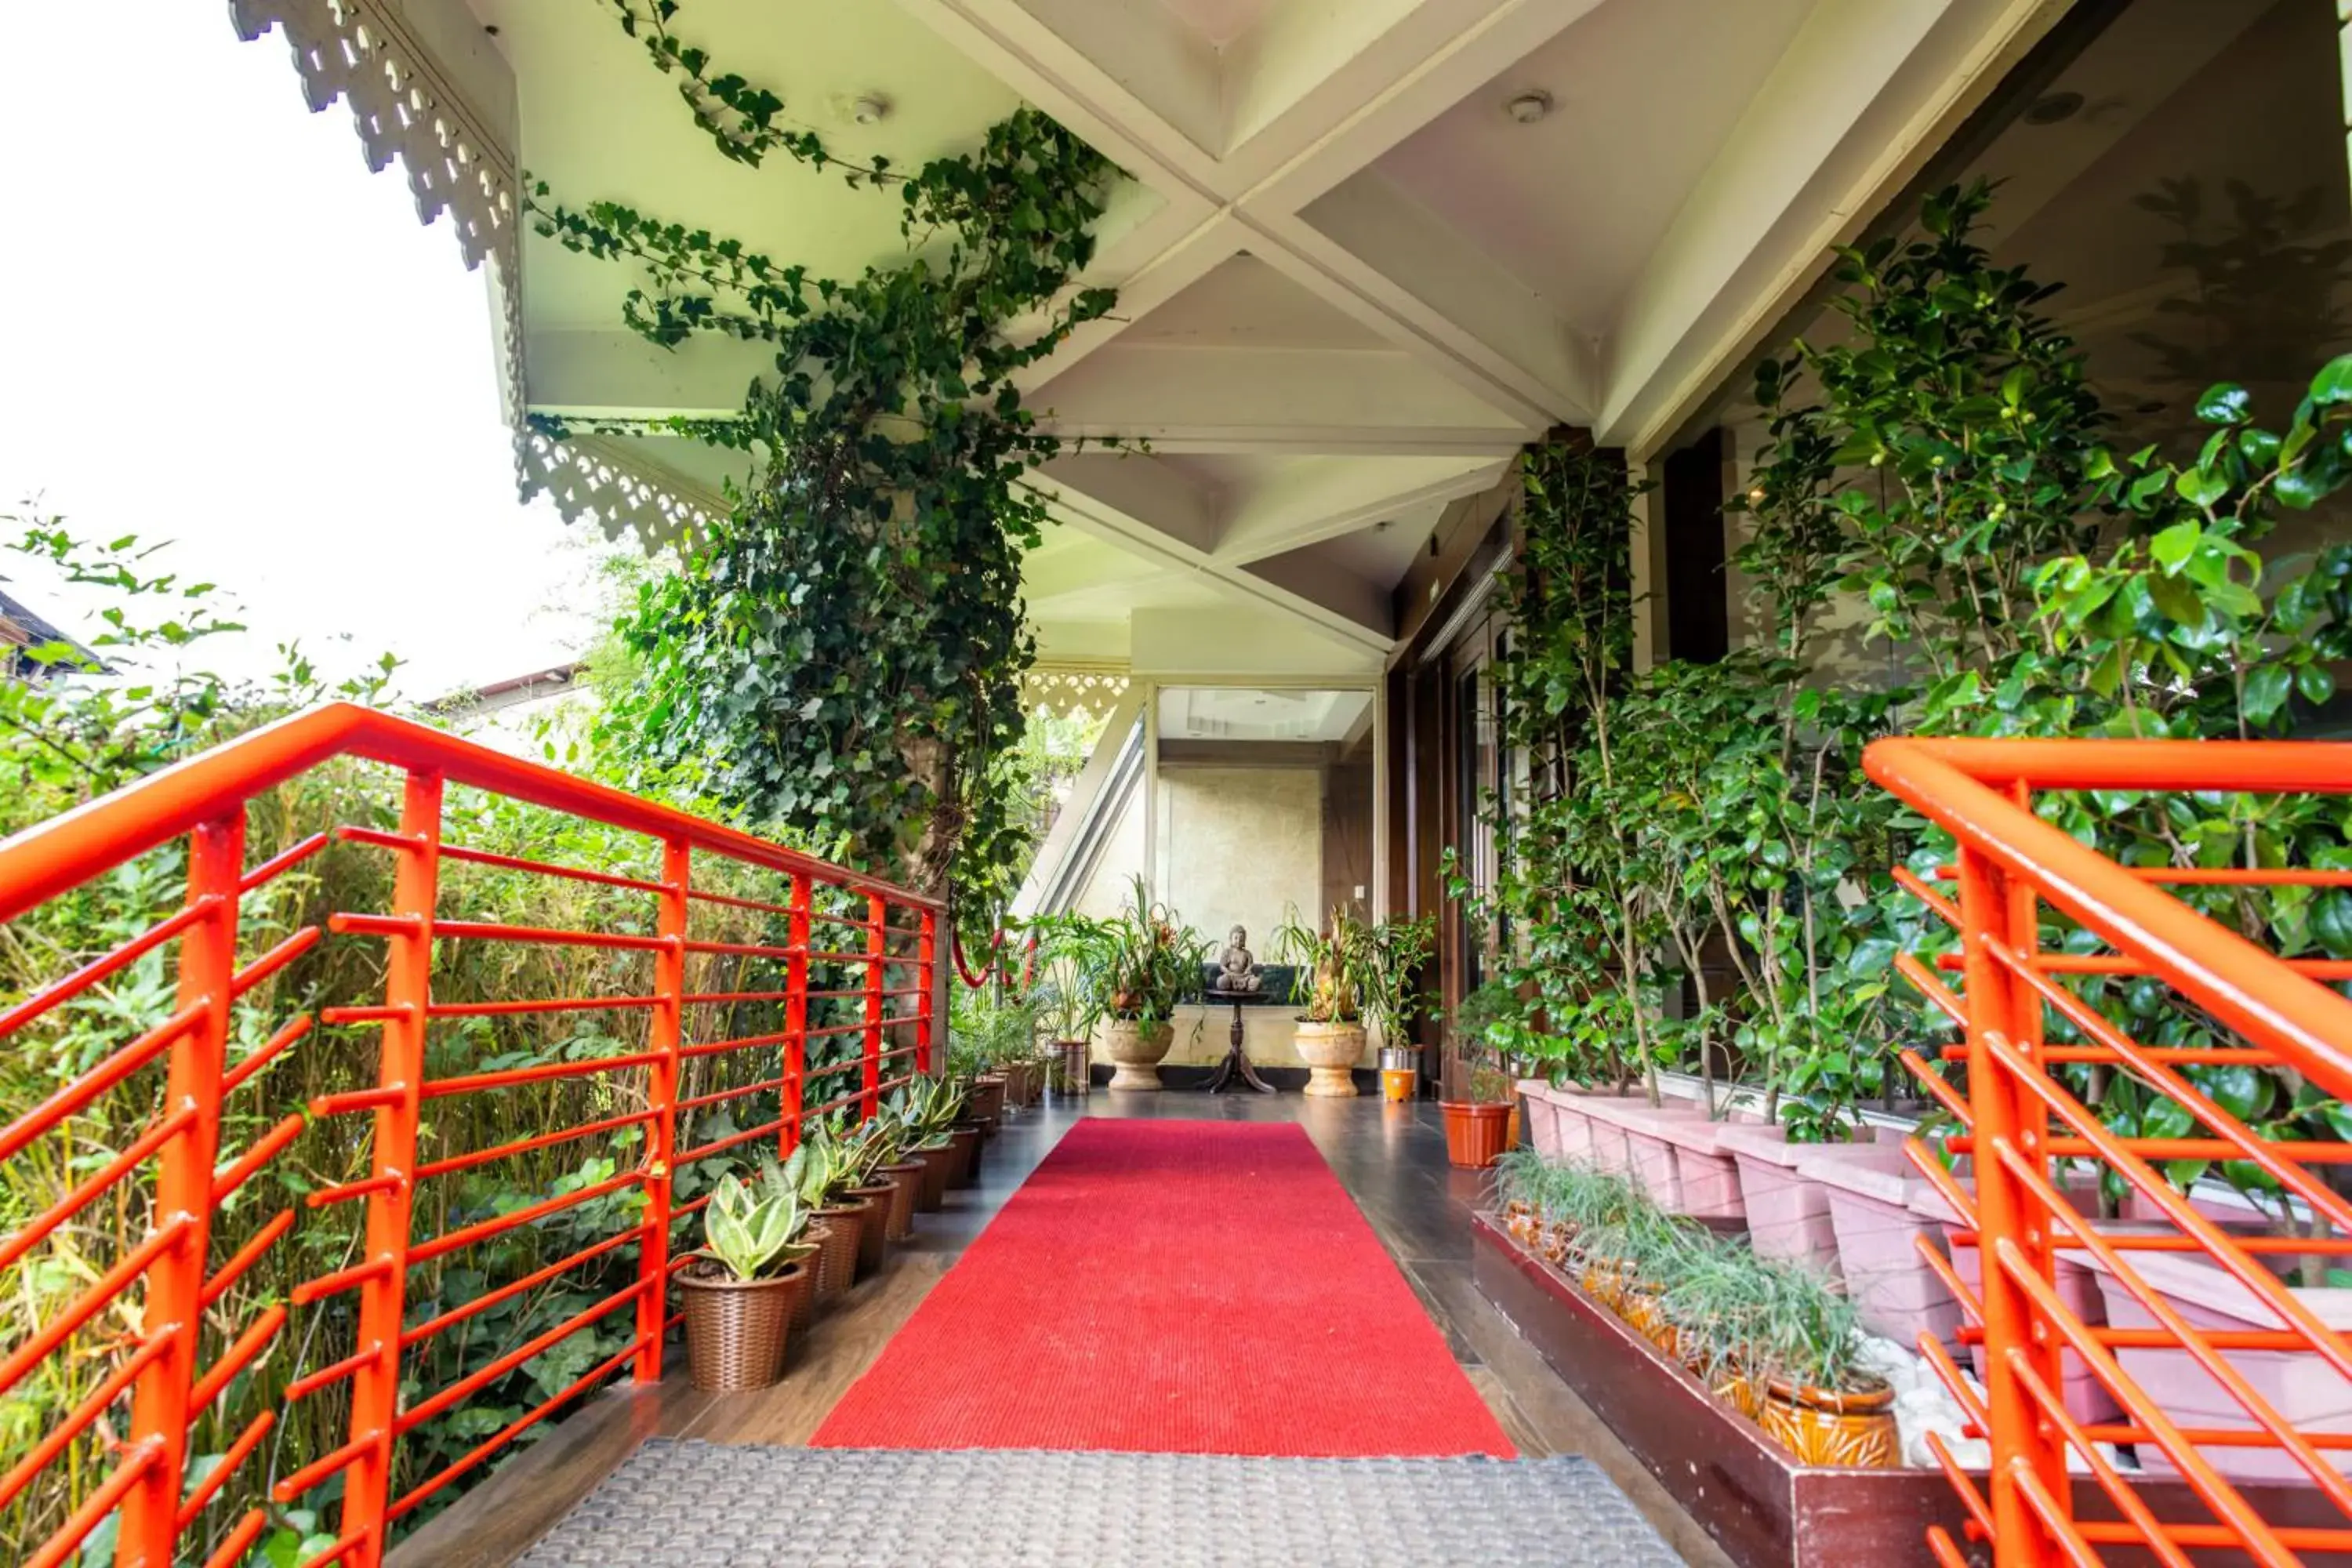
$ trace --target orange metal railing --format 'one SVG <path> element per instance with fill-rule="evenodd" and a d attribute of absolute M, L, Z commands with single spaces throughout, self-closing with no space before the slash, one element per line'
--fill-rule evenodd
<path fill-rule="evenodd" d="M 1972 1473 L 1940 1439 L 1932 1444 L 1964 1503 L 1968 1538 L 1990 1543 L 1995 1564 L 2209 1561 L 2216 1549 L 2271 1565 L 2352 1550 L 2352 1350 L 2346 1293 L 2291 1285 L 2289 1267 L 2321 1272 L 2352 1252 L 2352 1206 L 2341 1190 L 2352 1144 L 2310 1132 L 2329 1100 L 2352 1100 L 2352 1003 L 2337 991 L 2352 963 L 2271 952 L 2167 889 L 2224 889 L 2253 935 L 2279 930 L 2261 900 L 2304 900 L 2352 886 L 2352 870 L 2264 865 L 2275 846 L 2226 865 L 2118 865 L 2036 813 L 2067 792 L 2131 792 L 2091 798 L 2117 813 L 2193 795 L 2210 816 L 2229 796 L 2352 795 L 2352 746 L 2317 743 L 1898 739 L 1869 748 L 1867 772 L 1956 840 L 1955 897 L 1905 870 L 1896 879 L 1960 937 L 1956 950 L 1897 961 L 1913 985 L 1962 1029 L 1961 1044 L 1904 1059 L 1958 1125 L 1938 1152 L 1915 1137 L 1910 1155 L 1961 1220 L 1950 1237 L 1962 1268 L 1921 1247 L 1961 1302 L 1982 1379 L 1980 1396 L 1948 1348 L 1924 1335 L 1920 1346 L 1990 1446 L 1990 1466 Z M 2259 1133 L 2223 1102 L 2248 1103 L 2252 1071 L 2292 1099 L 2296 1128 Z M 2118 1077 L 2162 1117 L 2104 1117 L 2098 1104 Z M 2173 1181 L 2219 1165 L 2266 1203 L 2245 1206 L 2207 1183 Z M 1962 1546 L 1938 1529 L 1929 1543 L 1941 1563 L 1966 1562 Z M 2176 1020 L 2171 1044 L 2143 1041 L 2159 1018 Z M 2131 1007 L 2116 1005 L 2117 984 L 2137 987 Z"/>
<path fill-rule="evenodd" d="M 933 900 L 674 810 L 376 712 L 338 704 L 282 721 L 0 844 L 0 923 L 77 891 L 175 838 L 187 841 L 184 900 L 175 914 L 0 1010 L 0 1046 L 152 953 L 172 960 L 177 988 L 170 1012 L 0 1130 L 0 1164 L 71 1136 L 76 1119 L 112 1094 L 154 1107 L 145 1131 L 0 1242 L 0 1269 L 23 1266 L 78 1215 L 144 1211 L 143 1233 L 23 1342 L 0 1345 L 0 1397 L 58 1357 L 97 1358 L 97 1384 L 0 1473 L 0 1510 L 82 1465 L 79 1506 L 42 1540 L 16 1542 L 34 1568 L 70 1562 L 100 1524 L 116 1516 L 116 1563 L 158 1568 L 204 1552 L 209 1568 L 244 1562 L 272 1521 L 265 1506 L 212 1518 L 268 1438 L 279 1410 L 262 1409 L 200 1477 L 191 1467 L 190 1427 L 241 1378 L 276 1361 L 280 1409 L 321 1394 L 346 1402 L 345 1439 L 268 1487 L 277 1505 L 341 1491 L 332 1543 L 306 1561 L 379 1563 L 393 1523 L 490 1459 L 555 1409 L 626 1369 L 641 1383 L 660 1378 L 676 1223 L 709 1200 L 673 1202 L 673 1177 L 698 1161 L 765 1142 L 785 1152 L 814 1117 L 872 1114 L 882 1095 L 931 1068 L 939 908 Z M 625 1311 L 634 1326 L 625 1345 L 450 1462 L 395 1493 L 395 1452 L 404 1437 L 562 1342 Z M 642 952 L 653 975 L 644 994 L 436 1001 L 436 956 L 474 942 Z M 576 1265 L 636 1251 L 629 1281 L 444 1388 L 403 1390 L 417 1347 Z M 643 837 L 659 875 L 630 875 L 445 842 L 445 791 L 459 785 Z M 249 865 L 247 807 L 286 782 L 338 757 L 389 765 L 402 793 L 396 830 L 347 825 Z M 644 931 L 551 929 L 442 917 L 442 868 L 453 863 L 595 885 L 650 900 Z M 531 1275 L 438 1307 L 410 1298 L 413 1269 L 616 1194 L 642 1195 L 637 1217 Z M 433 1235 L 419 1235 L 418 1195 L 439 1177 L 553 1146 L 604 1138 L 626 1155 L 614 1175 Z M 642 1019 L 643 1044 L 615 1055 L 436 1075 L 427 1060 L 436 1025 L 563 1012 Z M 245 952 L 242 910 L 262 889 L 337 841 L 380 849 L 394 861 L 389 908 L 335 912 L 257 953 Z M 261 1045 L 236 1057 L 231 1009 L 265 982 L 334 939 L 384 945 L 382 1001 L 278 1019 Z M 373 1125 L 366 1176 L 320 1186 L 262 1224 L 231 1258 L 216 1257 L 213 1218 L 266 1167 L 297 1156 L 314 1126 L 363 1117 Z M 447 1098 L 561 1081 L 597 1084 L 611 1112 L 483 1149 L 423 1148 L 419 1134 Z M 265 1068 L 336 1028 L 373 1034 L 373 1073 L 282 1112 L 246 1148 L 224 1148 L 224 1106 L 270 1083 Z M 240 1280 L 271 1250 L 294 1245 L 308 1214 L 345 1202 L 365 1205 L 356 1254 L 225 1324 Z M 677 1145 L 695 1112 L 772 1094 L 772 1119 L 682 1150 Z M 721 958 L 780 965 L 784 984 L 760 990 L 689 990 L 690 965 Z M 740 1002 L 782 1007 L 781 1029 L 700 1040 L 689 1021 Z M 717 912 L 782 923 L 782 941 L 698 938 L 697 916 Z M 696 885 L 705 865 L 782 880 L 781 898 L 753 898 Z M 688 1096 L 685 1080 L 736 1057 L 751 1062 L 757 1080 Z M 813 1068 L 812 1040 L 854 1039 L 849 1060 Z M 812 1027 L 811 1001 L 848 1009 L 850 1022 Z M 856 1087 L 815 1099 L 806 1085 L 847 1071 Z M 812 971 L 856 977 L 839 989 L 812 989 Z M 91 1341 L 100 1321 L 136 1326 Z"/>

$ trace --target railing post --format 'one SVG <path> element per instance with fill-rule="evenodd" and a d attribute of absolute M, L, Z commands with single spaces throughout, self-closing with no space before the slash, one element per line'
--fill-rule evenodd
<path fill-rule="evenodd" d="M 2038 946 L 2036 898 L 2030 886 L 2017 885 L 1984 856 L 1963 847 L 1958 860 L 1969 1057 L 1969 1088 L 1974 1144 L 1990 1455 L 1989 1488 L 1999 1568 L 2048 1562 L 2046 1531 L 2018 1486 L 2021 1476 L 2032 1475 L 2061 1509 L 2071 1508 L 2064 1439 L 2031 1395 L 2011 1358 L 2018 1354 L 2050 1390 L 2062 1386 L 2057 1338 L 2000 1260 L 1998 1247 L 2010 1242 L 2046 1288 L 2054 1280 L 2054 1254 L 2048 1218 L 1999 1153 L 2012 1149 L 2047 1173 L 2047 1110 L 2040 1100 L 2020 1086 L 2016 1074 L 2042 1072 L 2042 1012 L 2039 998 L 1990 953 L 1994 942 L 2023 954 Z"/>
<path fill-rule="evenodd" d="M 861 1119 L 870 1119 L 877 1113 L 881 1068 L 888 904 L 879 895 L 869 895 L 866 994 L 866 1029 L 864 1033 Z"/>
<path fill-rule="evenodd" d="M 784 945 L 793 951 L 784 962 L 784 1087 L 776 1098 L 776 1113 L 784 1119 L 783 1130 L 776 1134 L 776 1153 L 788 1161 L 801 1143 L 801 1108 L 808 1103 L 808 1041 L 809 924 L 816 900 L 806 871 L 793 873 L 793 911 L 785 930 Z"/>
<path fill-rule="evenodd" d="M 350 1440 L 370 1446 L 348 1468 L 341 1520 L 342 1535 L 363 1538 L 346 1561 L 359 1568 L 376 1568 L 382 1561 L 396 1442 L 407 1264 L 431 985 L 433 927 L 436 909 L 444 784 L 437 773 L 411 773 L 405 781 L 391 914 L 404 926 L 388 939 L 385 1004 L 396 1012 L 382 1026 L 378 1086 L 400 1097 L 374 1112 L 371 1179 L 383 1184 L 367 1196 L 364 1251 L 375 1272 L 360 1286 L 355 1350 L 373 1354 L 352 1376 Z"/>
<path fill-rule="evenodd" d="M 648 1048 L 658 1055 L 648 1074 L 648 1108 L 656 1114 L 649 1125 L 646 1171 L 645 1231 L 640 1247 L 641 1280 L 648 1281 L 636 1304 L 637 1335 L 644 1342 L 635 1361 L 634 1378 L 641 1384 L 661 1380 L 670 1253 L 673 1163 L 676 1152 L 676 1107 L 678 1092 L 682 1033 L 691 864 L 689 846 L 680 838 L 665 841 L 662 892 L 657 895 L 656 933 L 669 944 L 656 952 L 653 990 L 659 1000 L 651 1016 Z"/>
<path fill-rule="evenodd" d="M 927 907 L 919 912 L 919 931 L 917 953 L 919 994 L 916 1039 L 916 1071 L 928 1076 L 932 1069 L 935 1010 L 934 1003 L 937 937 L 937 911 Z"/>
<path fill-rule="evenodd" d="M 201 1294 L 207 1266 L 213 1174 L 218 1152 L 222 1093 L 236 955 L 239 881 L 243 871 L 245 821 L 241 805 L 232 815 L 196 828 L 190 837 L 185 898 L 191 906 L 210 902 L 210 911 L 182 933 L 176 993 L 180 1010 L 202 1005 L 203 1016 L 171 1047 L 164 1114 L 194 1108 L 194 1121 L 159 1151 L 154 1226 L 183 1221 L 186 1229 L 147 1268 L 143 1331 L 170 1341 L 135 1382 L 129 1439 L 133 1447 L 154 1444 L 154 1456 L 123 1500 L 115 1556 L 120 1568 L 166 1568 L 177 1559 L 175 1517 L 184 1484 L 192 1384 L 195 1381 L 202 1325 Z"/>

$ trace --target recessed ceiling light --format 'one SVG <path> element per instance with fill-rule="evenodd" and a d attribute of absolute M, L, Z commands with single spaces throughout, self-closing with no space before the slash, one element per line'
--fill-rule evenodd
<path fill-rule="evenodd" d="M 862 125 L 875 124 L 886 118 L 890 111 L 891 106 L 888 99 L 877 94 L 868 94 L 857 98 L 851 106 L 853 117 L 856 122 Z"/>
<path fill-rule="evenodd" d="M 2085 100 L 2083 93 L 2068 90 L 2063 90 L 2045 95 L 2032 103 L 2021 116 L 2028 124 L 2044 126 L 2058 123 L 2074 116 L 2084 107 Z"/>
<path fill-rule="evenodd" d="M 1553 108 L 1553 99 L 1549 92 L 1539 89 L 1531 89 L 1514 96 L 1505 105 L 1506 110 L 1512 120 L 1522 124 L 1532 124 L 1544 119 Z"/>

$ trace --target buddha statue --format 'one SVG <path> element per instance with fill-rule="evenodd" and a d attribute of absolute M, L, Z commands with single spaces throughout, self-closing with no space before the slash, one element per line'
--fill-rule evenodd
<path fill-rule="evenodd" d="M 1262 976 L 1248 945 L 1245 927 L 1236 925 L 1230 930 L 1227 945 L 1219 958 L 1218 971 L 1212 986 L 1213 993 L 1226 995 L 1244 995 L 1256 994 L 1262 986 Z"/>

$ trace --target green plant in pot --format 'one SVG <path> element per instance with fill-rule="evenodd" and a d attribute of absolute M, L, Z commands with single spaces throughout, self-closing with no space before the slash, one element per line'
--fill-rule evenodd
<path fill-rule="evenodd" d="M 1336 908 L 1321 929 L 1304 923 L 1295 905 L 1288 907 L 1273 937 L 1276 959 L 1294 967 L 1293 1000 L 1302 1007 L 1296 1020 L 1296 1046 L 1311 1073 L 1305 1092 L 1310 1097 L 1350 1097 L 1357 1093 L 1350 1075 L 1368 1042 L 1362 1002 L 1373 953 L 1372 931 L 1348 908 Z"/>
<path fill-rule="evenodd" d="M 965 1087 L 948 1077 L 919 1079 L 908 1089 L 902 1113 L 909 1152 L 924 1168 L 915 1207 L 920 1212 L 936 1212 L 942 1206 L 946 1191 L 952 1184 L 961 1155 L 957 1146 L 956 1127 L 966 1104 Z"/>
<path fill-rule="evenodd" d="M 1482 1169 L 1491 1165 L 1508 1145 L 1515 1088 L 1506 1062 L 1506 1047 L 1517 1017 L 1517 1004 L 1499 983 L 1490 983 L 1465 999 L 1450 1029 L 1440 1100 L 1450 1163 L 1460 1168 Z"/>
<path fill-rule="evenodd" d="M 730 1393 L 771 1386 L 782 1376 L 795 1300 L 807 1287 L 804 1259 L 824 1241 L 826 1234 L 782 1168 L 771 1164 L 749 1184 L 731 1173 L 722 1179 L 704 1214 L 704 1245 L 677 1279 L 684 1293 L 691 1381 L 697 1389 Z"/>
<path fill-rule="evenodd" d="M 810 1127 L 782 1167 L 783 1179 L 793 1186 L 802 1204 L 828 1229 L 826 1238 L 815 1255 L 810 1285 L 803 1293 L 803 1304 L 796 1311 L 796 1323 L 804 1322 L 815 1307 L 829 1302 L 847 1289 L 855 1279 L 861 1229 L 873 1211 L 866 1199 L 850 1197 L 846 1188 L 856 1177 L 846 1146 L 820 1124 Z"/>
<path fill-rule="evenodd" d="M 858 1124 L 853 1141 L 870 1172 L 869 1184 L 887 1183 L 891 1188 L 888 1213 L 884 1228 L 886 1240 L 904 1242 L 913 1237 L 913 1217 L 919 1205 L 926 1166 L 912 1152 L 916 1132 L 903 1098 L 897 1097 L 878 1109 L 877 1114 Z"/>
<path fill-rule="evenodd" d="M 1117 1068 L 1109 1085 L 1115 1090 L 1157 1091 L 1162 1088 L 1158 1067 L 1173 1044 L 1175 1013 L 1181 1005 L 1200 996 L 1210 945 L 1165 904 L 1152 903 L 1140 876 L 1132 880 L 1132 905 L 1101 924 L 1103 936 L 1095 956 L 1102 966 L 1098 981 L 1106 998 L 1105 1047 Z"/>
<path fill-rule="evenodd" d="M 1110 973 L 1109 936 L 1104 921 L 1072 912 L 1038 919 L 1031 928 L 1038 942 L 1036 977 L 1030 994 L 1038 1031 L 1052 1046 L 1052 1087 L 1058 1093 L 1085 1093 L 1092 1038 L 1108 1016 L 1110 997 L 1106 984 Z"/>
<path fill-rule="evenodd" d="M 856 1274 L 861 1279 L 878 1271 L 884 1264 L 898 1203 L 898 1184 L 888 1168 L 902 1159 L 901 1131 L 896 1118 L 884 1113 L 833 1132 L 841 1170 L 835 1191 L 847 1200 L 864 1200 L 869 1205 L 859 1226 Z M 907 1203 L 907 1218 L 911 1219 L 911 1196 Z"/>
<path fill-rule="evenodd" d="M 1370 951 L 1360 989 L 1363 1018 L 1381 1037 L 1380 1066 L 1396 1071 L 1418 1069 L 1420 1052 L 1412 1041 L 1412 1022 L 1422 1005 L 1420 973 L 1435 949 L 1435 921 L 1433 916 L 1413 920 L 1391 919 L 1370 928 Z"/>

